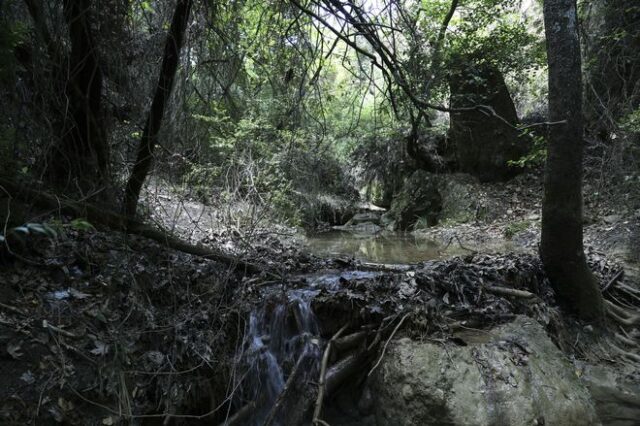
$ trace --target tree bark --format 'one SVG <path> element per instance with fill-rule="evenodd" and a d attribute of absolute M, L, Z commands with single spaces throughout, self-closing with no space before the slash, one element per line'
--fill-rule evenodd
<path fill-rule="evenodd" d="M 581 58 L 576 7 L 576 0 L 544 0 L 544 15 L 549 71 L 549 117 L 552 122 L 565 120 L 564 124 L 552 126 L 549 137 L 548 154 L 545 172 L 540 255 L 546 272 L 560 302 L 567 308 L 576 313 L 579 318 L 600 323 L 604 317 L 603 300 L 597 281 L 587 265 L 583 247 L 582 208 L 583 119 L 582 102 Z"/>
<path fill-rule="evenodd" d="M 53 178 L 57 184 L 67 185 L 73 180 L 82 191 L 94 190 L 108 182 L 109 152 L 106 136 L 101 121 L 102 75 L 90 26 L 90 0 L 65 0 L 63 5 L 65 19 L 68 26 L 71 49 L 67 62 L 67 70 L 68 78 L 65 84 L 65 94 L 67 98 L 67 109 L 62 112 L 64 117 L 61 141 L 54 146 L 48 156 Z M 30 7 L 35 23 L 44 35 L 46 46 L 53 60 L 60 59 L 51 45 L 38 10 Z M 33 6 L 35 2 L 26 2 Z"/>
<path fill-rule="evenodd" d="M 144 182 L 152 165 L 153 153 L 158 140 L 158 136 L 161 126 L 166 106 L 170 96 L 179 62 L 181 50 L 192 4 L 192 0 L 178 0 L 176 6 L 165 45 L 164 54 L 159 77 L 155 93 L 138 149 L 136 161 L 134 165 L 125 190 L 124 209 L 125 214 L 131 217 L 135 216 L 141 189 Z"/>

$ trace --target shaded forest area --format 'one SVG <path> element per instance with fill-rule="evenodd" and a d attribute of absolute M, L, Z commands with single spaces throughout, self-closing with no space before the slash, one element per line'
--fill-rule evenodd
<path fill-rule="evenodd" d="M 216 0 L 0 0 L 0 424 L 440 425 L 636 425 L 640 416 L 640 6 L 636 0 Z"/>

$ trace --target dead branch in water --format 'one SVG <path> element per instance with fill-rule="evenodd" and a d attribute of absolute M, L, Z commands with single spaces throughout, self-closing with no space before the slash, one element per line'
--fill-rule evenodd
<path fill-rule="evenodd" d="M 326 377 L 325 377 L 332 346 L 336 339 L 338 339 L 343 332 L 348 328 L 349 324 L 345 324 L 341 329 L 337 331 L 329 341 L 323 355 L 318 386 L 318 393 L 314 410 L 312 423 L 313 425 L 324 423 L 319 419 L 321 411 L 325 392 L 325 383 Z"/>

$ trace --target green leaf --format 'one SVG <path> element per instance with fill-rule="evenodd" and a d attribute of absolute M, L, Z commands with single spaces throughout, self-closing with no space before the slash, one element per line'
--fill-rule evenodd
<path fill-rule="evenodd" d="M 72 228 L 83 231 L 95 229 L 93 225 L 85 219 L 81 218 L 77 218 L 77 219 L 72 220 L 70 224 L 71 224 Z"/>

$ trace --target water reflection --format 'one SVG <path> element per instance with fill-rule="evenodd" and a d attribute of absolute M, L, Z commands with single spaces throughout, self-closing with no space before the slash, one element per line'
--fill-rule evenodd
<path fill-rule="evenodd" d="M 309 236 L 306 241 L 307 248 L 313 254 L 324 257 L 352 256 L 364 261 L 383 263 L 414 263 L 443 257 L 441 251 L 445 248 L 441 244 L 432 240 L 410 234 L 398 234 L 356 235 L 344 232 L 330 232 Z"/>

